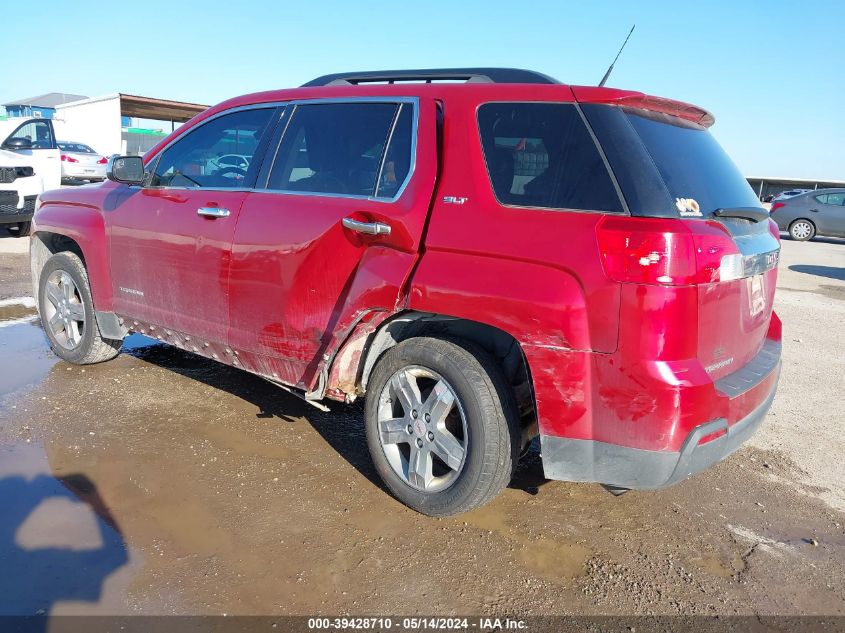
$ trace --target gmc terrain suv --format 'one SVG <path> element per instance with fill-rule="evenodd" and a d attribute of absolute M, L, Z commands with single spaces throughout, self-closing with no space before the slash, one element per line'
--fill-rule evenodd
<path fill-rule="evenodd" d="M 700 107 L 630 91 L 564 85 L 544 75 L 522 70 L 482 68 L 356 73 L 320 77 L 297 89 L 265 92 L 232 99 L 203 112 L 141 157 L 113 157 L 103 186 L 48 192 L 40 196 L 32 237 L 32 273 L 43 324 L 55 352 L 70 363 L 93 363 L 113 358 L 130 331 L 254 373 L 315 401 L 325 398 L 348 402 L 365 395 L 367 440 L 375 467 L 396 497 L 419 512 L 441 516 L 465 511 L 493 498 L 509 481 L 523 448 L 539 434 L 545 475 L 550 479 L 599 482 L 615 489 L 657 489 L 677 482 L 729 455 L 758 428 L 773 399 L 780 369 L 781 323 L 772 310 L 780 235 L 744 179 L 707 130 L 715 119 Z M 233 155 L 245 158 L 237 165 L 220 159 Z"/>

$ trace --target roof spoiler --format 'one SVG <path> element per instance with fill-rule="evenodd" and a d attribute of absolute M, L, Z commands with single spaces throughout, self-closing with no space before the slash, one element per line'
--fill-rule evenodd
<path fill-rule="evenodd" d="M 678 117 L 708 128 L 714 124 L 715 118 L 709 111 L 691 104 L 666 98 L 650 96 L 639 92 L 607 88 L 601 88 L 585 86 L 571 86 L 577 101 L 585 103 L 604 103 L 643 109 Z"/>
<path fill-rule="evenodd" d="M 520 69 L 506 68 L 485 68 L 460 68 L 364 71 L 332 74 L 319 77 L 306 83 L 301 87 L 309 87 L 339 85 L 356 85 L 370 83 L 422 82 L 427 83 L 446 81 L 464 81 L 472 83 L 512 83 L 535 84 L 559 84 L 560 82 L 553 78 L 538 72 Z"/>

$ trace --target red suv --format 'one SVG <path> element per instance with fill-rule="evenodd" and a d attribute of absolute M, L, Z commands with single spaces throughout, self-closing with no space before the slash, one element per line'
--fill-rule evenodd
<path fill-rule="evenodd" d="M 779 250 L 778 231 L 744 179 L 707 130 L 714 117 L 696 106 L 630 91 L 564 85 L 538 72 L 480 68 L 340 74 L 322 77 L 296 89 L 265 92 L 231 99 L 200 114 L 141 157 L 114 157 L 104 185 L 41 194 L 32 234 L 32 272 L 43 324 L 55 352 L 70 363 L 92 363 L 112 358 L 132 331 L 265 377 L 314 401 L 326 398 L 348 402 L 364 395 L 368 445 L 376 468 L 396 497 L 418 511 L 435 516 L 462 512 L 492 499 L 508 482 L 524 447 L 539 434 L 545 475 L 550 479 L 599 482 L 616 489 L 654 489 L 673 484 L 726 457 L 754 432 L 772 402 L 779 374 L 782 324 L 772 310 Z"/>

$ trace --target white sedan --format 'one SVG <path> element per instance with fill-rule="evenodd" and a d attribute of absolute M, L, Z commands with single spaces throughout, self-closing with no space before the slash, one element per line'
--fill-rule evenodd
<path fill-rule="evenodd" d="M 97 153 L 93 149 L 86 145 L 78 142 L 58 141 L 57 144 L 61 152 L 62 180 L 80 180 L 103 181 L 106 177 L 107 158 Z"/>

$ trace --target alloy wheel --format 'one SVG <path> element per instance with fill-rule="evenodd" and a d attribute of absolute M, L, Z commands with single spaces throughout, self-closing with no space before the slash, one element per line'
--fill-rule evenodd
<path fill-rule="evenodd" d="M 383 451 L 393 471 L 413 488 L 426 492 L 436 492 L 447 488 L 454 483 L 464 468 L 467 452 L 468 435 L 466 418 L 457 394 L 444 378 L 436 372 L 422 366 L 412 365 L 400 369 L 387 382 L 380 395 L 378 407 L 378 434 Z"/>
<path fill-rule="evenodd" d="M 62 270 L 56 270 L 48 277 L 44 292 L 47 300 L 44 305 L 45 317 L 44 321 L 58 344 L 68 350 L 73 350 L 80 344 L 84 335 L 86 316 L 81 294 L 71 275 Z"/>

